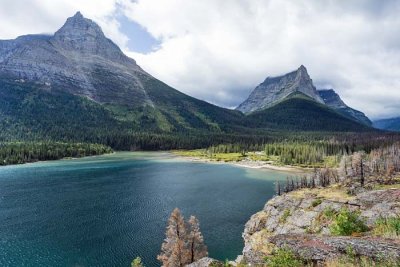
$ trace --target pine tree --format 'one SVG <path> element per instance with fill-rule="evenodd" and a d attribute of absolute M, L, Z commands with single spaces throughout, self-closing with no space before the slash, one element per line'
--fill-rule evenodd
<path fill-rule="evenodd" d="M 185 260 L 182 258 L 185 253 L 185 242 L 187 237 L 186 228 L 183 216 L 178 208 L 175 208 L 170 217 L 168 223 L 166 234 L 166 238 L 163 243 L 161 249 L 161 254 L 157 256 L 157 259 L 162 262 L 164 267 L 179 267 L 185 265 Z"/>
<path fill-rule="evenodd" d="M 204 243 L 204 239 L 200 230 L 199 222 L 195 216 L 191 216 L 188 222 L 188 226 L 190 230 L 190 232 L 188 238 L 188 250 L 189 254 L 187 258 L 190 258 L 190 263 L 194 262 L 204 257 L 208 256 L 207 246 Z"/>

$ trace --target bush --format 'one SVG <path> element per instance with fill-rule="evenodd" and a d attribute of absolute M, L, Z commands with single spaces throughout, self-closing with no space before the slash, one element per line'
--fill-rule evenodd
<path fill-rule="evenodd" d="M 131 263 L 131 267 L 144 267 L 142 261 L 140 257 L 136 257 Z"/>
<path fill-rule="evenodd" d="M 295 256 L 293 252 L 289 249 L 287 248 L 280 248 L 276 250 L 275 250 L 272 256 L 266 257 L 265 260 L 267 264 L 268 267 L 299 267 L 304 266 L 303 262 Z"/>
<path fill-rule="evenodd" d="M 321 199 L 317 199 L 313 201 L 311 205 L 313 206 L 311 207 L 316 207 L 322 203 L 322 200 Z"/>
<path fill-rule="evenodd" d="M 279 220 L 280 223 L 285 223 L 287 219 L 290 215 L 290 211 L 289 209 L 285 209 L 283 214 Z"/>
<path fill-rule="evenodd" d="M 359 213 L 357 212 L 350 211 L 346 208 L 342 208 L 339 212 L 334 218 L 332 223 L 330 227 L 330 230 L 332 235 L 344 236 L 352 235 L 354 233 L 359 233 L 364 232 L 368 230 L 368 228 L 364 223 L 359 217 Z"/>
<path fill-rule="evenodd" d="M 390 238 L 399 238 L 400 236 L 400 216 L 396 216 L 398 217 L 380 218 L 376 221 L 373 231 L 373 233 L 376 235 L 385 237 Z"/>

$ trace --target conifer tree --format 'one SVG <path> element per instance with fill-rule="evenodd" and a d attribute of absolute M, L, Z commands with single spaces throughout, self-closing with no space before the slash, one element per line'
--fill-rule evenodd
<path fill-rule="evenodd" d="M 163 243 L 161 249 L 161 254 L 156 258 L 161 261 L 164 267 L 179 267 L 184 266 L 186 262 L 183 256 L 185 255 L 186 240 L 187 236 L 185 223 L 180 211 L 178 208 L 175 208 L 171 214 L 168 223 L 166 234 L 166 238 Z"/>
<path fill-rule="evenodd" d="M 190 232 L 188 238 L 188 252 L 190 260 L 190 263 L 194 262 L 204 257 L 208 256 L 207 246 L 204 243 L 204 239 L 202 233 L 200 232 L 200 228 L 198 219 L 194 216 L 191 216 L 188 222 L 188 226 L 190 230 Z"/>

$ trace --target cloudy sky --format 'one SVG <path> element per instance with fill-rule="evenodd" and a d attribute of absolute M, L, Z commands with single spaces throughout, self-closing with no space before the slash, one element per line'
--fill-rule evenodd
<path fill-rule="evenodd" d="M 65 20 L 79 10 L 87 17 L 99 23 L 107 35 L 151 74 L 179 90 L 188 94 L 224 107 L 235 107 L 246 98 L 251 90 L 268 76 L 280 75 L 298 68 L 302 64 L 306 66 L 317 88 L 334 88 L 348 105 L 364 112 L 373 119 L 400 115 L 400 1 L 370 0 L 306 1 L 260 0 L 65 0 L 0 0 L 0 39 L 11 39 L 27 33 L 52 33 L 62 26 Z"/>

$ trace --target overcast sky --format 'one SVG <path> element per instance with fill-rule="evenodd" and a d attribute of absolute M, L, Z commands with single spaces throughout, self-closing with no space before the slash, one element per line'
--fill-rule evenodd
<path fill-rule="evenodd" d="M 62 26 L 67 17 L 74 15 L 79 9 L 84 16 L 99 23 L 106 35 L 121 47 L 125 53 L 132 57 L 149 73 L 177 89 L 195 97 L 226 107 L 235 107 L 245 99 L 253 88 L 268 76 L 280 75 L 298 68 L 301 64 L 305 65 L 317 88 L 334 88 L 348 105 L 364 112 L 372 119 L 400 115 L 400 1 L 369 0 L 306 1 L 258 0 L 43 0 L 0 0 L 0 39 L 12 39 L 20 35 L 31 33 L 52 33 Z"/>

